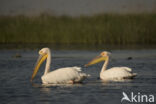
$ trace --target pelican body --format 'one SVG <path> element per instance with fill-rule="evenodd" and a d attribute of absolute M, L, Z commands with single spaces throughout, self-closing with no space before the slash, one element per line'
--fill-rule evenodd
<path fill-rule="evenodd" d="M 128 67 L 114 67 L 107 70 L 106 71 L 109 60 L 110 53 L 106 51 L 105 51 L 103 52 L 98 56 L 91 61 L 87 64 L 84 66 L 87 66 L 98 63 L 102 61 L 105 61 L 101 70 L 100 75 L 100 79 L 101 79 L 105 81 L 110 81 L 108 80 L 113 81 L 120 81 L 126 79 L 130 79 L 136 76 L 137 75 L 136 73 L 132 73 L 132 69 Z"/>
<path fill-rule="evenodd" d="M 57 69 L 53 71 L 50 72 L 51 57 L 51 53 L 49 48 L 44 48 L 39 51 L 39 55 L 40 55 L 34 69 L 31 79 L 32 82 L 37 73 L 40 67 L 40 66 L 44 61 L 45 60 L 47 59 L 45 69 L 45 71 L 42 77 L 41 76 L 42 82 L 42 83 L 47 84 L 63 84 L 70 83 L 74 84 L 72 83 L 77 83 L 81 82 L 89 76 L 89 75 L 86 74 L 81 72 L 81 68 L 79 67 L 68 67 Z"/>

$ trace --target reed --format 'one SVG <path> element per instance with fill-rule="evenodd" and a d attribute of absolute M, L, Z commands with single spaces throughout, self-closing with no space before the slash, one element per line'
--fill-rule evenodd
<path fill-rule="evenodd" d="M 156 42 L 156 14 L 103 14 L 92 16 L 69 17 L 67 16 L 59 16 L 59 17 L 47 15 L 44 15 L 46 14 L 37 17 L 15 16 L 0 16 L 0 43 L 42 43 L 65 44 L 90 44 L 94 45 L 111 44 L 125 45 L 130 44 L 155 44 Z"/>

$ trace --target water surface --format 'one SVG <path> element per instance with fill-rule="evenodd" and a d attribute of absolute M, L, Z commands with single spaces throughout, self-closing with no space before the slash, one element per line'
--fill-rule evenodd
<path fill-rule="evenodd" d="M 11 0 L 13 1 L 7 0 L 1 0 L 0 3 L 0 15 L 29 15 L 29 16 L 39 15 L 42 13 L 47 13 L 53 15 L 67 15 L 72 16 L 89 15 L 93 15 L 101 13 L 155 13 L 156 11 L 156 1 L 154 0 L 95 0 L 97 1 L 93 0 L 58 0 Z"/>
<path fill-rule="evenodd" d="M 99 54 L 102 50 L 94 51 L 65 50 L 52 50 L 52 59 L 51 70 L 56 69 L 61 67 L 76 66 L 81 66 L 84 72 L 93 75 L 89 79 L 85 80 L 83 84 L 67 85 L 50 85 L 48 86 L 42 85 L 40 77 L 43 73 L 45 64 L 42 65 L 35 79 L 33 84 L 29 82 L 32 74 L 33 68 L 38 56 L 38 50 L 0 50 L 0 103 L 3 104 L 50 104 L 54 103 L 55 104 L 110 104 L 121 104 L 122 93 L 123 91 L 127 93 L 134 92 L 136 95 L 139 91 L 142 94 L 151 94 L 156 95 L 156 50 L 149 49 L 151 50 L 113 50 L 111 59 L 108 68 L 115 66 L 127 66 L 132 68 L 135 73 L 139 73 L 137 77 L 131 81 L 121 82 L 114 82 L 104 83 L 98 79 L 103 62 L 86 68 L 82 66 L 89 61 L 94 57 Z M 18 54 L 20 54 L 19 57 L 14 57 Z M 123 102 L 126 103 L 128 102 Z"/>

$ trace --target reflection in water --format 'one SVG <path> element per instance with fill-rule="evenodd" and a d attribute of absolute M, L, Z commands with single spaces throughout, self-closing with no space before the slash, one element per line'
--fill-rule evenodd
<path fill-rule="evenodd" d="M 132 80 L 127 80 L 123 82 L 103 82 L 102 80 L 98 79 L 100 70 L 101 68 L 101 64 L 94 65 L 88 68 L 83 67 L 83 71 L 91 75 L 91 77 L 86 80 L 81 84 L 61 84 L 57 85 L 51 84 L 46 85 L 41 83 L 40 77 L 43 73 L 44 70 L 40 70 L 37 75 L 35 81 L 36 83 L 31 84 L 27 82 L 29 82 L 33 67 L 37 57 L 37 51 L 7 50 L 0 50 L 0 100 L 1 104 L 22 104 L 37 104 L 81 104 L 121 104 L 122 92 L 133 92 L 135 93 L 140 92 L 146 94 L 156 94 L 156 72 L 155 68 L 156 64 L 155 62 L 156 58 L 156 50 L 121 50 L 116 50 L 112 51 L 113 58 L 118 60 L 112 60 L 108 67 L 117 66 L 127 66 L 132 68 L 134 72 L 138 73 L 138 76 Z M 83 65 L 89 61 L 93 57 L 102 51 L 54 51 L 54 57 L 53 69 L 61 68 L 60 66 L 64 67 L 69 66 L 79 66 Z M 23 57 L 19 58 L 12 58 L 12 55 L 16 53 L 21 53 Z M 133 57 L 133 60 L 127 60 L 128 55 Z M 56 57 L 60 55 L 62 57 Z"/>
<path fill-rule="evenodd" d="M 41 90 L 40 91 L 44 93 L 50 93 L 51 91 L 52 90 L 48 87 L 43 87 L 39 89 Z"/>
<path fill-rule="evenodd" d="M 79 87 L 83 86 L 85 84 L 80 83 L 74 84 L 40 84 L 32 83 L 32 86 L 36 88 L 40 88 L 40 91 L 45 93 L 49 93 L 51 90 L 52 89 L 61 89 L 66 88 Z"/>

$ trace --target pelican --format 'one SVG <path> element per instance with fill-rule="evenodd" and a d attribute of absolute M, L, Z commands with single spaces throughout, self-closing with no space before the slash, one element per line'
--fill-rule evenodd
<path fill-rule="evenodd" d="M 128 67 L 114 67 L 107 70 L 106 70 L 109 60 L 110 53 L 106 51 L 103 52 L 98 56 L 91 61 L 87 64 L 84 66 L 87 66 L 92 65 L 98 63 L 102 61 L 105 61 L 100 73 L 100 79 L 104 80 L 105 81 L 123 81 L 125 79 L 131 79 L 137 75 L 136 73 L 132 73 L 132 69 Z"/>
<path fill-rule="evenodd" d="M 71 83 L 69 84 L 77 83 L 81 82 L 89 76 L 90 75 L 81 72 L 81 68 L 79 67 L 70 67 L 60 68 L 50 72 L 51 57 L 51 53 L 49 48 L 44 48 L 39 51 L 39 57 L 35 66 L 34 70 L 32 74 L 31 81 L 32 82 L 37 73 L 39 69 L 41 64 L 47 59 L 45 69 L 45 71 L 42 77 L 41 77 L 43 85 L 44 84 L 67 84 Z"/>

